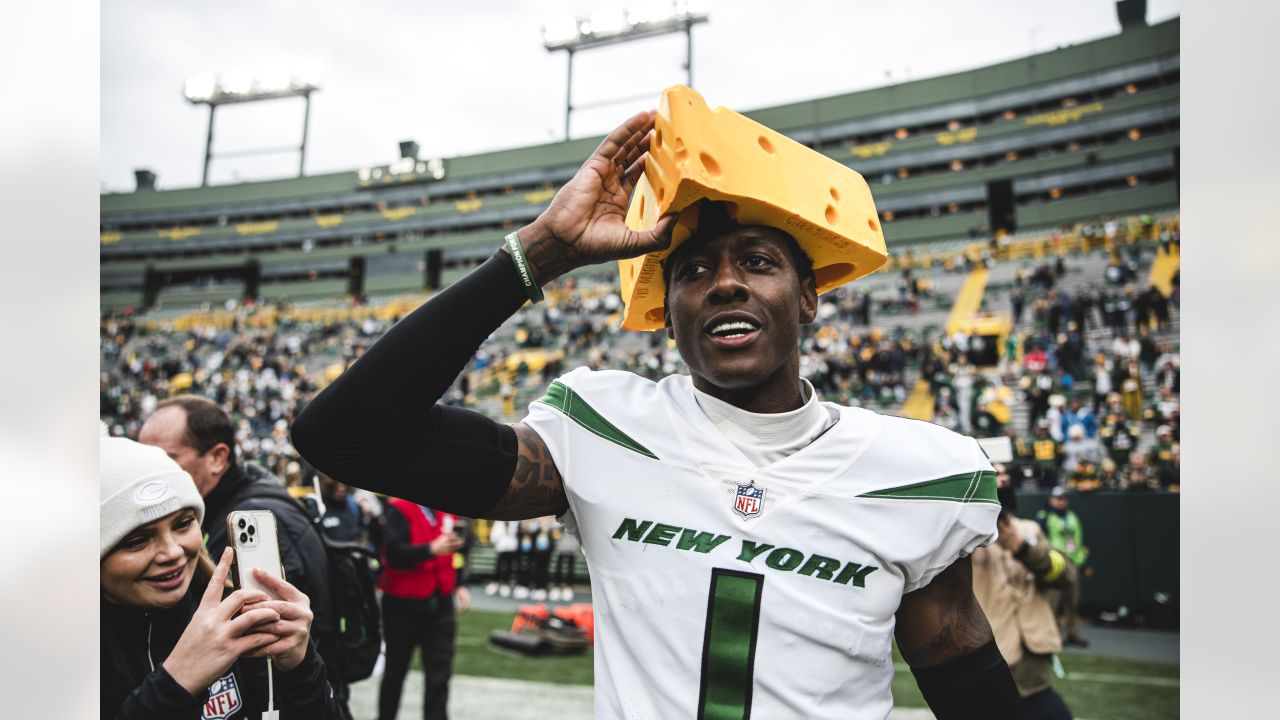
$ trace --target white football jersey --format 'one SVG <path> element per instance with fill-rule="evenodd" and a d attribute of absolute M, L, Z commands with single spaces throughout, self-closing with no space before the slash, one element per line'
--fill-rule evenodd
<path fill-rule="evenodd" d="M 895 617 L 902 595 L 923 586 L 954 561 L 995 540 L 998 508 L 993 468 L 975 441 L 932 424 L 838 406 L 839 420 L 807 448 L 758 469 L 716 429 L 697 404 L 688 376 L 670 376 L 656 383 L 630 373 L 579 368 L 556 380 L 524 419 L 545 442 L 564 481 L 570 507 L 564 522 L 580 539 L 589 565 L 595 616 L 596 718 L 660 720 L 742 718 L 885 718 L 891 709 L 892 641 Z"/>

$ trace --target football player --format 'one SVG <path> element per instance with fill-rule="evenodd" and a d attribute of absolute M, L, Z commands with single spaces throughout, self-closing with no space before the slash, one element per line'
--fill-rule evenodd
<path fill-rule="evenodd" d="M 885 718 L 892 707 L 893 638 L 938 718 L 1022 718 L 1018 693 L 972 590 L 970 552 L 996 540 L 995 472 L 975 441 L 930 424 L 820 402 L 799 372 L 799 329 L 816 318 L 817 292 L 810 256 L 784 228 L 736 224 L 722 206 L 702 201 L 696 229 L 663 263 L 664 325 L 692 374 L 653 382 L 630 373 L 579 368 L 554 381 L 523 422 L 511 426 L 437 402 L 484 341 L 544 285 L 575 268 L 660 251 L 672 243 L 674 212 L 646 231 L 632 230 L 624 219 L 650 144 L 655 115 L 641 112 L 610 133 L 536 220 L 508 237 L 508 246 L 395 325 L 303 411 L 293 427 L 294 446 L 316 467 L 345 483 L 473 517 L 504 519 L 559 515 L 580 539 L 590 567 L 596 627 L 596 716 L 602 718 Z"/>

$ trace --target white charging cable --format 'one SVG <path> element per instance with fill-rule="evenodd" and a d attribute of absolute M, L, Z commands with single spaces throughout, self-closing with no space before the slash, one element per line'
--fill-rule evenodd
<path fill-rule="evenodd" d="M 267 664 L 268 688 L 268 709 L 262 713 L 262 720 L 279 720 L 280 716 L 278 711 L 274 707 L 274 688 L 273 665 L 271 658 L 267 657 Z"/>

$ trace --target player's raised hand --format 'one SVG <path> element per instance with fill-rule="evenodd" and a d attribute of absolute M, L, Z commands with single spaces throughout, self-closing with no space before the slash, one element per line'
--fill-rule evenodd
<path fill-rule="evenodd" d="M 627 227 L 625 219 L 631 194 L 643 170 L 655 116 L 654 110 L 634 115 L 606 137 L 569 182 L 559 190 L 547 209 L 533 223 L 518 232 L 539 283 L 544 283 L 576 267 L 636 256 L 667 247 L 676 215 L 665 216 L 649 231 L 634 231 Z"/>

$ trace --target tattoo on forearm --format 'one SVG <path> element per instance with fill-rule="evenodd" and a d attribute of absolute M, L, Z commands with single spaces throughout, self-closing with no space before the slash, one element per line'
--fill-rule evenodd
<path fill-rule="evenodd" d="M 568 509 L 568 504 L 560 475 L 546 446 L 536 432 L 521 423 L 513 426 L 519 441 L 517 463 L 508 490 L 498 505 L 486 514 L 487 518 L 503 520 L 532 518 L 549 515 L 560 515 Z"/>
<path fill-rule="evenodd" d="M 912 667 L 930 667 L 959 657 L 980 647 L 990 641 L 993 636 L 987 619 L 972 591 L 972 571 L 970 559 L 964 558 L 936 576 L 928 586 L 905 596 L 898 612 L 896 635 L 900 651 Z"/>

